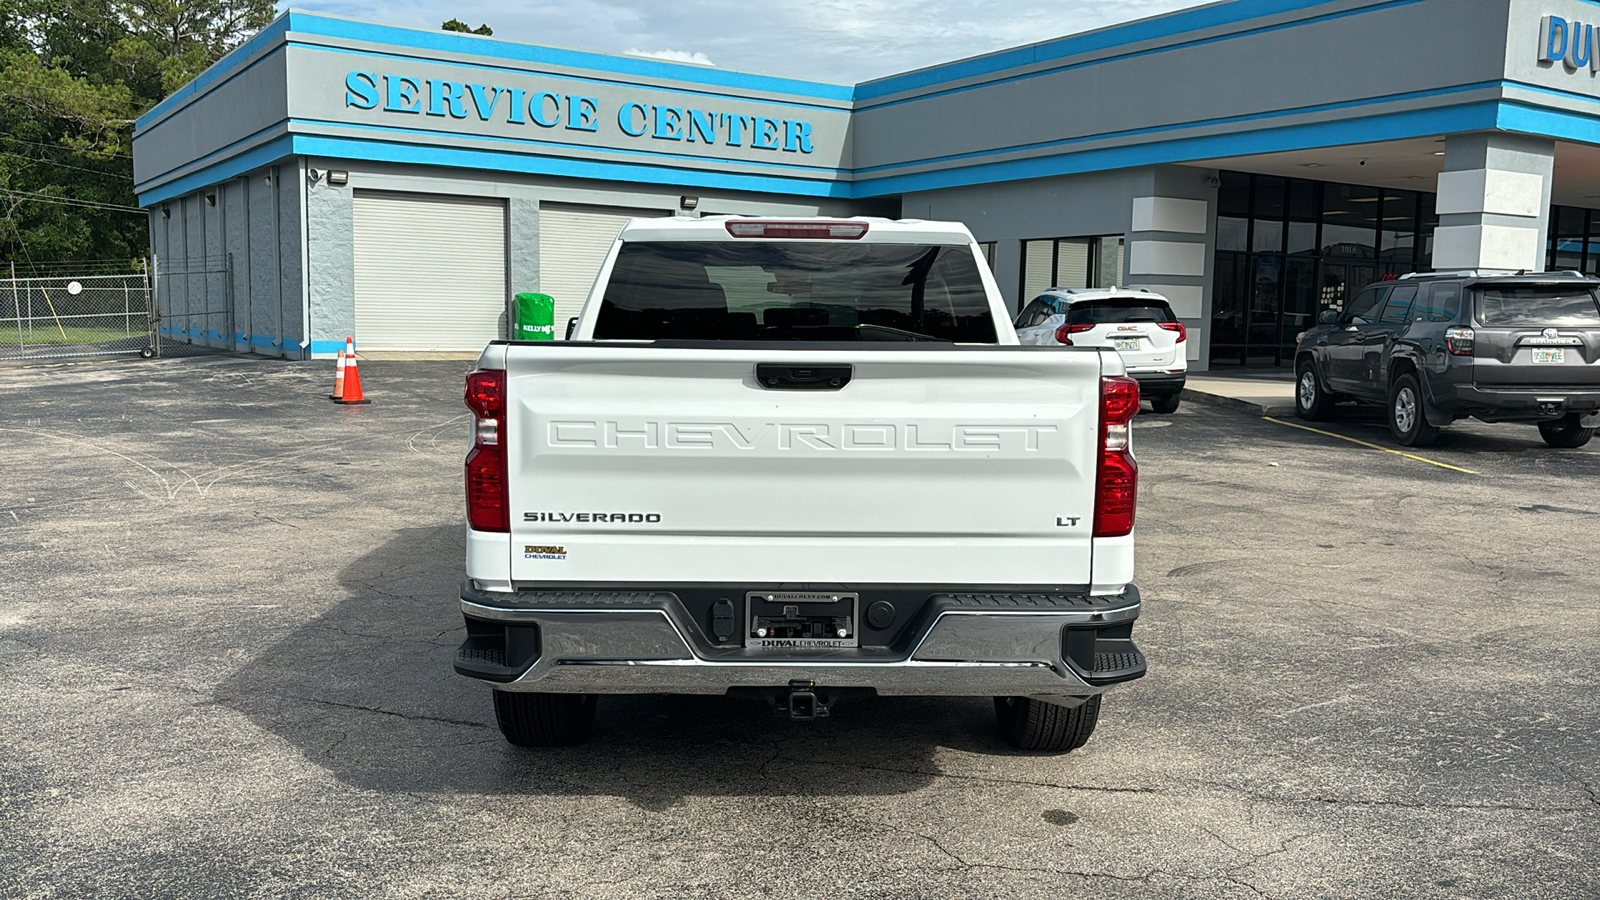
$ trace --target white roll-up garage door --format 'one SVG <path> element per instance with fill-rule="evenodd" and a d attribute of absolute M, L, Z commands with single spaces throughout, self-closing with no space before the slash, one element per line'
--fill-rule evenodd
<path fill-rule="evenodd" d="M 540 244 L 540 291 L 554 297 L 556 336 L 561 337 L 570 318 L 578 314 L 618 233 L 629 218 L 671 216 L 669 211 L 566 205 L 541 203 L 539 224 Z"/>
<path fill-rule="evenodd" d="M 356 191 L 353 197 L 355 334 L 360 349 L 419 350 L 477 350 L 491 340 L 506 337 L 507 285 L 505 201 L 453 196 Z"/>

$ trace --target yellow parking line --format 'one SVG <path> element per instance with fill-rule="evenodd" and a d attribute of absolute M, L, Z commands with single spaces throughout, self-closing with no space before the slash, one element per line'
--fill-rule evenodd
<path fill-rule="evenodd" d="M 1465 474 L 1476 475 L 1481 474 L 1475 471 L 1404 452 L 1366 442 L 1335 433 L 1267 416 L 1262 416 L 1265 420 L 1350 442 L 1368 448 L 1378 450 Z"/>

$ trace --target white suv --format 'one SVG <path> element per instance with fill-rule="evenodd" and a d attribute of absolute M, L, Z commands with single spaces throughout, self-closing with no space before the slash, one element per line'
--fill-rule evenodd
<path fill-rule="evenodd" d="M 1025 345 L 1110 346 L 1119 352 L 1128 374 L 1139 382 L 1142 396 L 1150 401 L 1154 413 L 1175 413 L 1186 379 L 1186 329 L 1163 296 L 1142 288 L 1049 289 L 1024 306 L 1014 323 L 1020 342 Z"/>

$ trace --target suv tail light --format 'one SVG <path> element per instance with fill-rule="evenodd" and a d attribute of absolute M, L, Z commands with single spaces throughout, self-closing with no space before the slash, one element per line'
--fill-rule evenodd
<path fill-rule="evenodd" d="M 1470 328 L 1448 328 L 1444 334 L 1447 348 L 1450 354 L 1460 356 L 1473 356 L 1475 335 L 1474 331 Z"/>
<path fill-rule="evenodd" d="M 1060 344 L 1071 346 L 1072 344 L 1069 335 L 1079 333 L 1086 332 L 1096 327 L 1094 323 L 1073 323 L 1071 324 L 1064 324 L 1058 328 L 1055 334 L 1057 340 Z"/>
<path fill-rule="evenodd" d="M 1131 449 L 1130 424 L 1140 407 L 1140 392 L 1137 382 L 1125 376 L 1102 377 L 1100 405 L 1100 456 L 1098 464 L 1093 536 L 1098 537 L 1120 537 L 1130 533 L 1134 525 L 1137 492 L 1138 468 Z"/>
<path fill-rule="evenodd" d="M 811 239 L 839 239 L 854 240 L 863 237 L 868 229 L 868 224 L 861 222 L 785 222 L 731 221 L 726 224 L 726 229 L 733 238 L 788 238 Z"/>
<path fill-rule="evenodd" d="M 1177 342 L 1181 343 L 1186 341 L 1187 334 L 1186 327 L 1180 322 L 1158 322 L 1158 327 L 1164 330 L 1173 331 L 1177 333 Z"/>
<path fill-rule="evenodd" d="M 473 445 L 465 461 L 465 483 L 469 526 L 476 531 L 509 532 L 508 472 L 503 440 L 506 374 L 503 370 L 477 370 L 467 374 L 464 401 L 473 414 Z"/>

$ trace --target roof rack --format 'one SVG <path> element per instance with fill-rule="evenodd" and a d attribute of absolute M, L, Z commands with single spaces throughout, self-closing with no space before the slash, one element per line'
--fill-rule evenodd
<path fill-rule="evenodd" d="M 1567 270 L 1536 272 L 1525 269 L 1518 270 L 1481 268 L 1424 272 L 1410 272 L 1399 276 L 1394 280 L 1404 280 L 1427 277 L 1486 277 L 1549 276 L 1587 278 L 1592 277 L 1575 270 Z"/>

